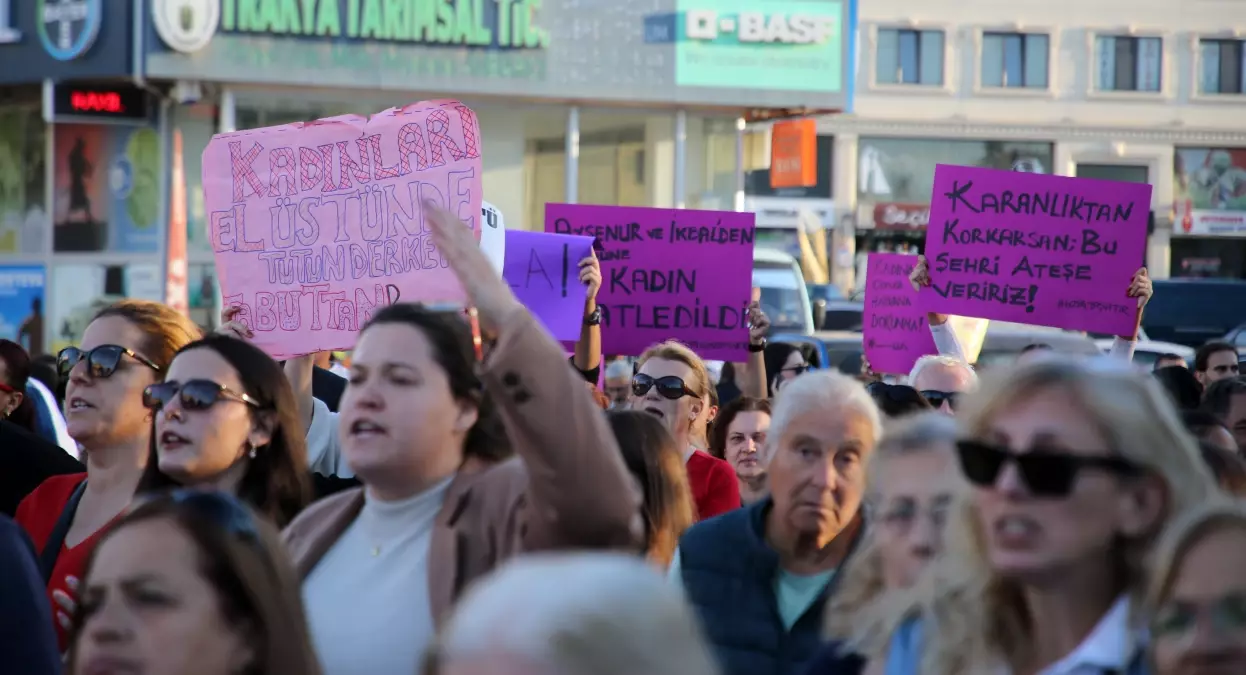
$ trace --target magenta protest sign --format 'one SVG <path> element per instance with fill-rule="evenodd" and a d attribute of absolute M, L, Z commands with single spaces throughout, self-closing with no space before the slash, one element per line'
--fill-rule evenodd
<path fill-rule="evenodd" d="M 589 237 L 524 231 L 508 230 L 505 234 L 505 258 L 503 276 L 519 299 L 546 327 L 557 340 L 574 342 L 580 338 L 588 289 L 579 281 L 579 261 L 591 255 L 593 239 Z"/>
<path fill-rule="evenodd" d="M 210 141 L 202 156 L 205 209 L 225 306 L 242 308 L 237 318 L 255 332 L 255 343 L 276 358 L 353 347 L 358 330 L 377 309 L 396 301 L 464 303 L 464 291 L 434 245 L 424 213 L 424 201 L 433 201 L 456 213 L 480 236 L 481 206 L 481 140 L 475 113 L 456 101 L 430 101 L 387 110 L 368 117 L 353 115 L 217 135 Z"/>
<path fill-rule="evenodd" d="M 932 284 L 920 291 L 924 309 L 950 314 L 1129 336 L 1136 329 L 1138 302 L 1126 294 L 1134 272 L 1144 264 L 1146 231 L 1151 201 L 1151 185 L 1064 177 L 957 166 L 937 165 L 925 249 Z"/>
<path fill-rule="evenodd" d="M 872 253 L 868 256 L 863 320 L 864 353 L 874 371 L 879 373 L 907 375 L 919 357 L 938 353 L 927 320 L 927 310 L 919 306 L 919 294 L 911 285 L 908 278 L 917 261 L 916 255 Z"/>
<path fill-rule="evenodd" d="M 750 300 L 755 217 L 753 213 L 558 204 L 546 204 L 545 231 L 594 237 L 604 279 L 596 301 L 602 310 L 603 354 L 640 355 L 647 346 L 669 339 L 681 340 L 705 359 L 744 361 L 748 355 L 747 306 Z"/>

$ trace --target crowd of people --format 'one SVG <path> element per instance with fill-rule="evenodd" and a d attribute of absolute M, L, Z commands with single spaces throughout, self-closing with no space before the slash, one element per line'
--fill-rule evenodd
<path fill-rule="evenodd" d="M 1193 365 L 1165 359 L 1149 374 L 1130 364 L 1136 335 L 1121 336 L 1103 358 L 1070 359 L 1041 344 L 981 376 L 971 366 L 944 315 L 928 317 L 940 354 L 921 358 L 904 379 L 813 369 L 799 347 L 766 341 L 770 322 L 756 303 L 749 308 L 749 358 L 716 369 L 676 340 L 655 344 L 634 360 L 603 357 L 596 299 L 602 272 L 592 256 L 579 263 L 587 294 L 582 332 L 570 358 L 498 276 L 468 229 L 449 212 L 431 207 L 431 235 L 471 301 L 463 312 L 399 303 L 377 311 L 361 330 L 343 379 L 318 354 L 277 362 L 251 343 L 251 328 L 231 311 L 210 335 L 162 303 L 128 300 L 106 307 L 52 363 L 32 360 L 13 342 L 0 345 L 0 597 L 0 671 L 24 675 L 316 675 L 395 674 L 487 675 L 1242 675 L 1246 668 L 1246 385 L 1234 346 L 1215 342 L 1200 349 Z M 1145 269 L 1125 286 L 1142 307 L 1152 294 Z M 931 282 L 920 263 L 911 282 Z"/>

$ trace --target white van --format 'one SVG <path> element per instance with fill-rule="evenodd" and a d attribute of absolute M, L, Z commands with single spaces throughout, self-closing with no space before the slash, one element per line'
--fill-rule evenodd
<path fill-rule="evenodd" d="M 811 304 L 802 272 L 795 258 L 787 253 L 763 248 L 754 248 L 752 278 L 753 288 L 761 288 L 761 304 L 771 323 L 773 333 L 796 333 L 810 336 L 815 331 Z"/>

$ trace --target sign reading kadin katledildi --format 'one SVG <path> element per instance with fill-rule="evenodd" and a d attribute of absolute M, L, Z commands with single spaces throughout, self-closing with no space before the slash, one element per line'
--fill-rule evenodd
<path fill-rule="evenodd" d="M 1150 185 L 944 165 L 937 165 L 925 249 L 932 283 L 920 293 L 923 309 L 950 314 L 1129 336 L 1137 329 L 1138 300 L 1126 295 L 1135 271 L 1144 264 L 1146 232 L 1152 189 Z"/>
<path fill-rule="evenodd" d="M 755 220 L 754 213 L 559 204 L 546 204 L 546 232 L 594 236 L 604 278 L 596 302 L 602 310 L 602 350 L 604 354 L 638 355 L 655 343 L 677 338 L 708 360 L 744 361 L 748 355 L 747 305 L 750 301 Z"/>
<path fill-rule="evenodd" d="M 241 308 L 238 319 L 255 332 L 255 343 L 276 358 L 352 348 L 358 331 L 379 308 L 399 300 L 431 303 L 464 302 L 464 290 L 434 244 L 423 206 L 428 200 L 452 210 L 480 236 L 481 207 L 480 131 L 474 112 L 456 101 L 432 101 L 386 110 L 369 118 L 351 115 L 214 136 L 204 152 L 202 172 L 209 233 L 225 306 Z"/>

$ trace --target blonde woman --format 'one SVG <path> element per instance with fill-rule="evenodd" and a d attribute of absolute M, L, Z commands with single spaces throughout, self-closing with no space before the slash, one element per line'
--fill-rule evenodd
<path fill-rule="evenodd" d="M 1242 572 L 1246 567 L 1246 503 L 1217 500 L 1193 511 L 1169 526 L 1158 544 L 1147 606 L 1151 638 L 1151 661 L 1154 675 L 1239 675 L 1246 672 L 1246 576 Z"/>
<path fill-rule="evenodd" d="M 882 654 L 889 638 L 887 619 L 897 601 L 897 592 L 911 587 L 936 554 L 942 550 L 943 527 L 954 498 L 963 482 L 957 470 L 955 444 L 959 433 L 954 419 L 934 411 L 916 415 L 885 429 L 883 437 L 870 461 L 867 476 L 867 499 L 873 524 L 863 539 L 861 553 L 850 560 L 844 569 L 841 590 L 827 604 L 825 622 L 827 636 L 833 643 L 821 651 L 808 672 L 818 674 L 835 672 L 829 668 L 844 645 L 856 652 Z"/>
<path fill-rule="evenodd" d="M 946 555 L 938 560 L 916 589 L 917 613 L 896 630 L 885 660 L 876 658 L 869 672 L 891 675 L 964 675 L 972 674 L 1055 675 L 1114 672 L 1130 675 L 1146 672 L 1139 629 L 1130 622 L 1130 609 L 1142 590 L 1141 564 L 1155 535 L 1172 515 L 1184 512 L 1218 490 L 1161 386 L 1145 375 L 1102 363 L 1044 359 L 1005 372 L 964 402 L 959 419 L 964 437 L 958 443 L 959 465 L 971 486 L 964 505 L 948 521 Z"/>

